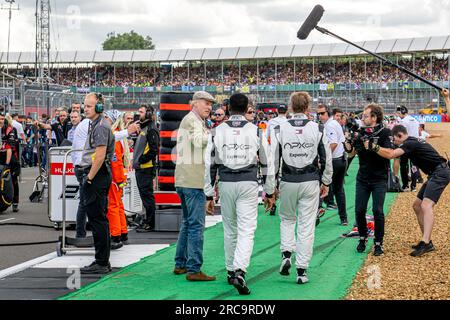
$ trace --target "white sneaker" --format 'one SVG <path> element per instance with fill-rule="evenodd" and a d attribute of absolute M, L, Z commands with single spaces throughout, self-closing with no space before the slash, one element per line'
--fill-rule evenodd
<path fill-rule="evenodd" d="M 309 278 L 308 278 L 306 270 L 305 270 L 302 272 L 301 273 L 298 269 L 297 274 L 297 284 L 304 284 L 309 282 Z"/>

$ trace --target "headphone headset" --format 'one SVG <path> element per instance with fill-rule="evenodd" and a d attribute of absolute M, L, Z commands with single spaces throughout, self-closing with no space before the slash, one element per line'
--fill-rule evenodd
<path fill-rule="evenodd" d="M 95 94 L 97 101 L 96 105 L 95 106 L 95 112 L 99 114 L 102 113 L 103 113 L 104 109 L 103 101 L 103 97 L 101 93 L 95 93 Z"/>
<path fill-rule="evenodd" d="M 401 105 L 397 107 L 396 111 L 402 113 L 400 114 L 404 115 L 408 113 L 408 109 L 405 106 Z"/>

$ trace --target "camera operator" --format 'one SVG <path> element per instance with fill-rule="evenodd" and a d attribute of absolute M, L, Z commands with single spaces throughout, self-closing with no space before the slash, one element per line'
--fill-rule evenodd
<path fill-rule="evenodd" d="M 357 152 L 359 159 L 359 168 L 356 180 L 356 191 L 355 202 L 356 220 L 360 239 L 356 250 L 360 253 L 365 251 L 368 239 L 367 221 L 366 219 L 367 205 L 370 197 L 372 194 L 372 208 L 375 222 L 374 255 L 377 256 L 384 253 L 382 247 L 383 243 L 385 219 L 383 207 L 387 190 L 388 173 L 390 165 L 390 161 L 377 155 L 372 151 L 366 149 L 364 145 L 364 141 L 373 141 L 384 148 L 388 148 L 392 147 L 390 130 L 383 127 L 383 110 L 381 106 L 374 104 L 370 104 L 365 107 L 362 117 L 364 127 L 352 135 L 350 139 L 346 141 L 345 146 L 347 152 Z"/>
<path fill-rule="evenodd" d="M 394 143 L 399 148 L 395 149 L 387 148 L 375 143 L 370 144 L 366 142 L 365 146 L 384 158 L 391 159 L 401 156 L 406 156 L 412 163 L 429 176 L 428 179 L 422 186 L 413 205 L 422 234 L 422 239 L 417 245 L 413 246 L 414 251 L 410 255 L 416 257 L 435 250 L 431 238 L 434 221 L 433 209 L 439 200 L 446 187 L 450 182 L 450 171 L 448 162 L 429 144 L 409 136 L 405 127 L 401 125 L 397 125 L 392 131 Z M 444 90 L 443 95 L 448 94 L 448 90 Z"/>
<path fill-rule="evenodd" d="M 107 218 L 107 202 L 109 189 L 112 179 L 112 175 L 110 165 L 114 152 L 114 137 L 110 126 L 108 122 L 103 116 L 103 106 L 104 102 L 101 94 L 91 93 L 86 96 L 85 103 L 85 112 L 86 116 L 91 122 L 81 160 L 79 166 L 83 173 L 83 187 L 82 189 L 85 209 L 91 226 L 94 239 L 95 253 L 95 260 L 92 264 L 81 269 L 81 273 L 107 273 L 111 271 L 111 266 L 109 262 L 110 250 L 110 241 L 109 226 Z"/>
<path fill-rule="evenodd" d="M 55 134 L 57 146 L 60 146 L 63 141 L 68 138 L 68 133 L 72 126 L 71 122 L 69 121 L 67 111 L 63 109 L 59 111 L 59 115 L 56 119 L 56 122 L 52 123 L 53 124 L 48 124 L 37 121 L 36 120 L 35 125 L 40 129 L 44 129 L 49 130 L 53 133 Z"/>
<path fill-rule="evenodd" d="M 321 123 L 325 126 L 325 133 L 328 139 L 332 153 L 333 161 L 333 175 L 332 182 L 329 193 L 327 207 L 334 209 L 334 198 L 335 196 L 340 220 L 342 226 L 347 226 L 348 222 L 346 208 L 346 200 L 344 186 L 344 180 L 347 167 L 347 162 L 344 147 L 345 138 L 343 130 L 341 126 L 336 119 L 339 119 L 343 112 L 339 109 L 335 109 L 331 112 L 325 105 L 318 105 L 317 114 Z"/>
<path fill-rule="evenodd" d="M 134 146 L 133 159 L 133 168 L 135 171 L 136 180 L 140 195 L 142 201 L 146 212 L 146 217 L 141 226 L 136 229 L 136 232 L 149 232 L 154 230 L 155 226 L 155 210 L 156 212 L 153 184 L 153 182 L 156 176 L 156 163 L 159 145 L 159 133 L 156 127 L 154 110 L 152 106 L 142 105 L 139 109 L 139 122 L 141 130 Z"/>

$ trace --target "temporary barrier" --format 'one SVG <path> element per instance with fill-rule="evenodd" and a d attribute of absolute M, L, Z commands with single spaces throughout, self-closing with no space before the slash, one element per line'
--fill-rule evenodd
<path fill-rule="evenodd" d="M 72 165 L 71 157 L 68 157 L 66 167 L 66 184 L 64 188 L 62 182 L 64 155 L 72 149 L 69 147 L 57 147 L 49 149 L 49 159 L 50 163 L 49 178 L 49 219 L 53 222 L 62 222 L 63 198 L 63 190 L 65 190 L 66 204 L 66 222 L 76 222 L 76 216 L 79 200 L 79 184 L 75 176 L 73 163 Z M 142 204 L 136 182 L 134 171 L 130 171 L 127 175 L 127 184 L 124 188 L 123 193 L 123 201 L 125 210 L 131 212 L 138 212 L 142 211 Z"/>
<path fill-rule="evenodd" d="M 66 205 L 66 222 L 76 222 L 76 216 L 79 200 L 79 184 L 75 176 L 73 164 L 69 156 L 66 168 L 66 182 L 63 188 L 63 177 L 64 155 L 72 149 L 69 147 L 54 147 L 49 150 L 49 161 L 50 165 L 49 172 L 49 201 L 48 212 L 50 221 L 55 222 L 63 222 L 63 191 L 65 191 Z"/>

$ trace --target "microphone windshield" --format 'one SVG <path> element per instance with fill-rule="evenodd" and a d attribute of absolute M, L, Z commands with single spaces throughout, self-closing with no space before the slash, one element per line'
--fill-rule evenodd
<path fill-rule="evenodd" d="M 322 17 L 324 12 L 324 8 L 320 5 L 316 5 L 311 12 L 299 30 L 297 34 L 297 37 L 301 40 L 305 40 L 309 35 L 311 31 L 315 28 Z"/>

